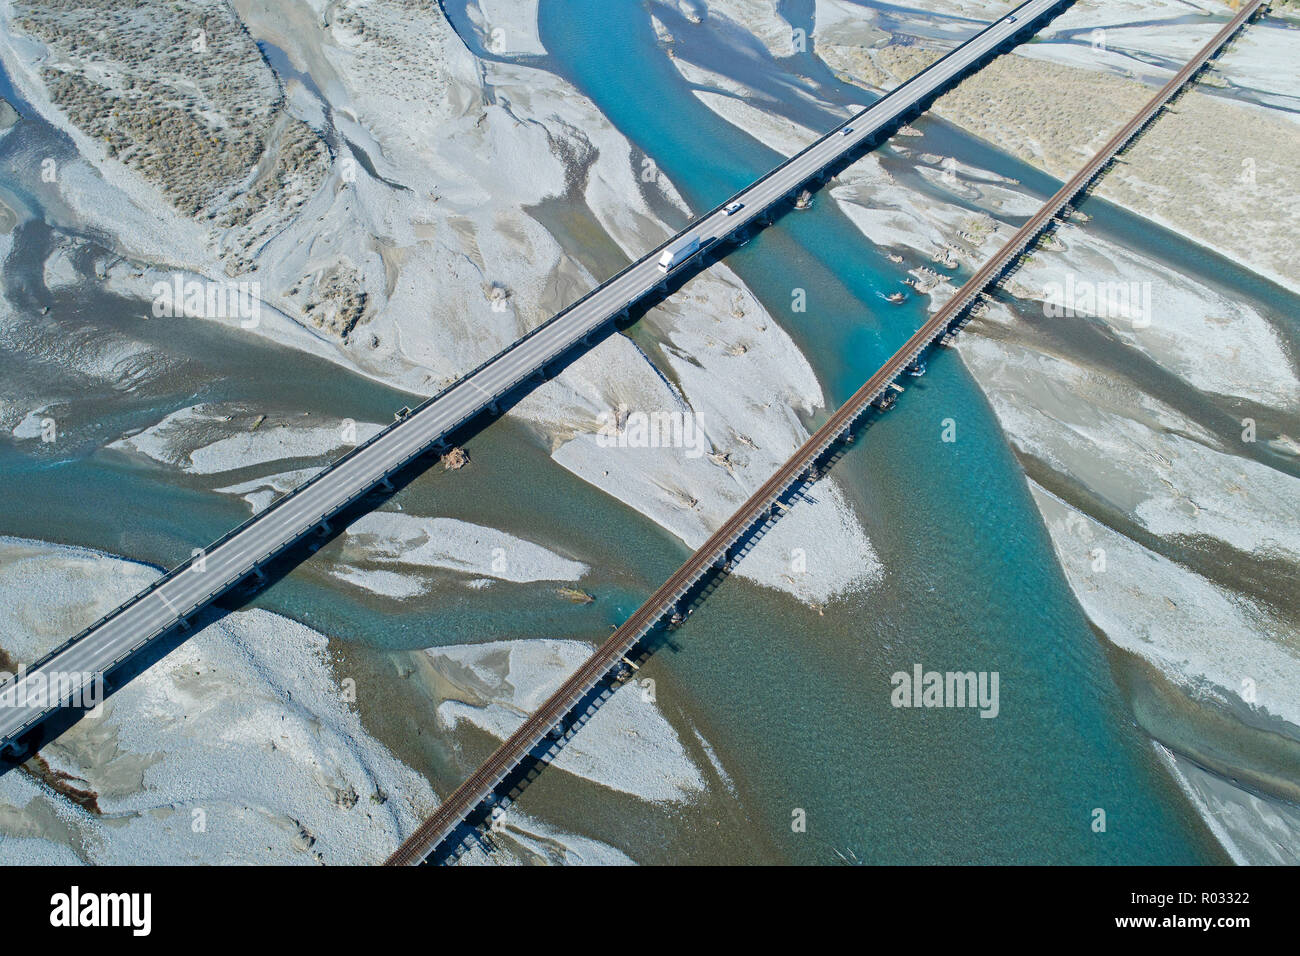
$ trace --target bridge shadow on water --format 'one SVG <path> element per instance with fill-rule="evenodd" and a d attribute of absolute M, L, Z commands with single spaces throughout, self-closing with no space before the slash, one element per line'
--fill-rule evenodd
<path fill-rule="evenodd" d="M 550 764 L 554 762 L 577 733 L 616 692 L 642 693 L 635 671 L 662 649 L 678 652 L 677 632 L 689 625 L 691 616 L 730 576 L 736 567 L 800 500 L 815 502 L 812 490 L 885 412 L 868 405 L 843 435 L 820 455 L 803 477 L 776 500 L 780 503 L 760 513 L 727 551 L 726 564 L 717 564 L 673 606 L 665 609 L 650 630 L 623 660 L 631 665 L 605 675 L 561 720 L 549 736 L 531 752 L 493 792 L 492 796 L 464 818 L 424 861 L 424 865 L 453 865 L 476 845 L 489 854 L 497 850 L 493 834 L 510 829 L 509 808 Z"/>
<path fill-rule="evenodd" d="M 103 675 L 103 700 L 107 700 L 137 676 L 159 662 L 198 631 L 222 620 L 231 612 L 248 608 L 254 600 L 339 536 L 357 519 L 381 507 L 437 463 L 449 448 L 467 445 L 476 435 L 509 412 L 541 384 L 554 378 L 607 338 L 625 332 L 685 284 L 748 240 L 767 224 L 794 210 L 792 199 L 763 217 L 766 223 L 748 225 L 731 237 L 713 244 L 668 277 L 635 304 L 581 340 L 488 407 L 426 449 L 350 505 L 333 514 L 275 554 L 231 588 L 154 639 L 140 651 Z M 39 751 L 88 714 L 87 708 L 64 706 L 0 752 L 0 777 L 29 760 Z"/>
<path fill-rule="evenodd" d="M 708 245 L 632 305 L 566 350 L 537 372 L 387 478 L 387 486 L 380 485 L 276 553 L 254 573 L 191 615 L 186 623 L 174 625 L 131 658 L 103 674 L 105 700 L 187 640 L 194 632 L 221 620 L 232 611 L 247 608 L 251 602 L 343 532 L 357 518 L 383 505 L 438 461 L 448 446 L 464 445 L 485 428 L 511 410 L 536 387 L 558 375 L 608 337 L 625 332 L 684 285 L 769 226 L 795 211 L 796 195 L 787 195 L 730 235 Z M 64 706 L 0 752 L 0 777 L 22 764 L 84 717 L 86 709 Z M 932 96 L 801 184 L 799 189 L 817 190 L 893 134 L 899 127 L 924 112 Z"/>

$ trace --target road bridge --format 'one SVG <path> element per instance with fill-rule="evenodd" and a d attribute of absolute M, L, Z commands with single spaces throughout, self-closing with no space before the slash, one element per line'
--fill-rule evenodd
<path fill-rule="evenodd" d="M 84 675 L 107 676 L 163 635 L 187 624 L 194 614 L 299 541 L 360 500 L 484 410 L 495 412 L 503 399 L 561 359 L 642 300 L 662 289 L 691 262 L 746 226 L 768 220 L 775 209 L 843 160 L 924 108 L 940 91 L 1031 31 L 1072 0 L 1029 0 L 795 155 L 523 337 L 285 495 L 32 665 L 0 690 L 0 700 L 11 691 L 13 704 L 0 707 L 0 747 L 16 748 L 20 738 L 80 694 Z M 684 241 L 699 248 L 665 271 L 658 263 L 661 252 Z M 68 693 L 50 701 L 42 690 L 59 674 Z"/>

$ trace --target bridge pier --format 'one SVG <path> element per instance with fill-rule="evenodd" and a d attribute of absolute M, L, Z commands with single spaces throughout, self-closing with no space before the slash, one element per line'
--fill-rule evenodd
<path fill-rule="evenodd" d="M 16 740 L 9 740 L 0 749 L 0 753 L 16 762 L 20 762 L 27 753 L 29 748 Z"/>

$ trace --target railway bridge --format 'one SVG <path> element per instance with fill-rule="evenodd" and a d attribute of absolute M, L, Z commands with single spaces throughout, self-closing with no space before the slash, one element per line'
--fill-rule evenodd
<path fill-rule="evenodd" d="M 387 865 L 415 865 L 442 846 L 465 819 L 497 798 L 499 789 L 526 761 L 541 759 L 556 746 L 555 730 L 566 728 L 582 716 L 576 709 L 630 660 L 652 631 L 670 619 L 700 585 L 733 559 L 737 545 L 751 532 L 772 518 L 792 491 L 817 477 L 822 462 L 870 407 L 892 404 L 900 376 L 940 339 L 963 324 L 978 296 L 1016 264 L 1018 258 L 1052 226 L 1057 216 L 1113 162 L 1117 154 L 1141 132 L 1266 1 L 1251 0 L 1067 182 L 977 270 L 958 292 L 910 337 L 754 494 L 585 661 L 554 693 L 403 842 L 387 861 Z"/>

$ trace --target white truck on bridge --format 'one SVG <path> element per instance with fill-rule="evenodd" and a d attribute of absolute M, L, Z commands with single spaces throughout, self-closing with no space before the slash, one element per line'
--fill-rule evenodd
<path fill-rule="evenodd" d="M 658 261 L 659 269 L 665 274 L 697 252 L 702 247 L 698 235 L 680 238 L 666 248 Z"/>

